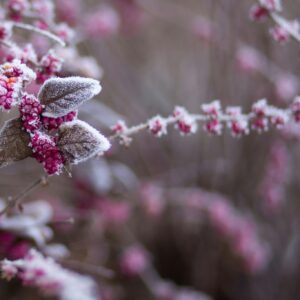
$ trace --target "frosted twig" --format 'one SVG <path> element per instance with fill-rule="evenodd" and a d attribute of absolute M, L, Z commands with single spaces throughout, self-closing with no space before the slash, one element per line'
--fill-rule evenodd
<path fill-rule="evenodd" d="M 27 187 L 22 191 L 20 193 L 13 197 L 9 197 L 7 203 L 6 207 L 0 212 L 0 216 L 4 215 L 5 214 L 11 209 L 15 207 L 20 205 L 21 201 L 29 194 L 36 189 L 41 186 L 45 186 L 48 182 L 48 178 L 47 176 L 43 176 L 36 180 Z"/>
<path fill-rule="evenodd" d="M 40 29 L 29 24 L 19 23 L 14 22 L 12 23 L 15 28 L 17 28 L 25 30 L 34 32 L 42 35 L 56 42 L 62 46 L 64 47 L 66 45 L 64 41 L 62 39 L 48 31 Z"/>

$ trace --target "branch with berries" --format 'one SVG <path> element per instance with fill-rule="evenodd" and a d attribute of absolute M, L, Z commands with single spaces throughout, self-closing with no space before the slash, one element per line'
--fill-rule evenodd
<path fill-rule="evenodd" d="M 291 37 L 298 42 L 300 42 L 300 28 L 298 20 L 288 20 L 281 15 L 282 9 L 282 5 L 281 0 L 257 0 L 257 4 L 253 5 L 250 10 L 250 18 L 255 21 L 262 21 L 268 18 L 270 18 L 275 25 L 270 29 L 270 33 L 276 42 L 284 43 L 288 42 Z"/>
<path fill-rule="evenodd" d="M 266 99 L 262 99 L 253 104 L 250 112 L 246 114 L 242 112 L 241 107 L 235 106 L 229 106 L 223 112 L 219 99 L 210 103 L 202 105 L 203 114 L 195 114 L 189 113 L 184 107 L 176 106 L 172 115 L 165 118 L 158 115 L 152 118 L 146 122 L 129 128 L 124 121 L 118 121 L 115 125 L 111 127 L 113 134 L 109 140 L 119 139 L 120 143 L 128 146 L 132 140 L 132 136 L 146 129 L 155 136 L 160 137 L 167 134 L 167 127 L 171 125 L 175 125 L 175 129 L 179 131 L 181 135 L 189 135 L 195 133 L 199 127 L 197 123 L 203 123 L 203 127 L 205 131 L 212 135 L 221 135 L 225 126 L 227 126 L 230 132 L 233 137 L 240 137 L 249 134 L 251 130 L 261 133 L 269 130 L 270 126 L 280 129 L 290 122 L 300 122 L 300 97 L 296 97 L 290 107 L 283 109 L 268 104 Z"/>
<path fill-rule="evenodd" d="M 93 156 L 97 153 L 107 151 L 110 147 L 109 141 L 95 129 L 85 122 L 77 120 L 77 110 L 80 105 L 100 92 L 101 86 L 97 80 L 79 77 L 53 78 L 46 80 L 40 89 L 37 97 L 23 91 L 24 85 L 36 78 L 33 71 L 19 61 L 15 60 L 11 63 L 6 63 L 0 67 L 0 106 L 2 110 L 8 111 L 14 106 L 19 107 L 20 117 L 7 121 L 0 132 L 0 167 L 5 166 L 28 157 L 32 157 L 42 164 L 46 173 L 50 175 L 62 173 L 64 166 L 71 164 L 76 164 Z"/>

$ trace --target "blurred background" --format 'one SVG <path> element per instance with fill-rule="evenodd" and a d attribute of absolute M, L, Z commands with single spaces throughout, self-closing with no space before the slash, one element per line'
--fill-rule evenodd
<path fill-rule="evenodd" d="M 71 253 L 66 266 L 96 277 L 103 300 L 137 300 L 141 299 L 170 300 L 236 300 L 299 299 L 300 261 L 299 149 L 300 127 L 293 124 L 287 129 L 259 134 L 253 133 L 240 139 L 232 138 L 229 131 L 220 136 L 210 136 L 201 129 L 194 135 L 181 137 L 173 128 L 169 129 L 168 135 L 158 139 L 145 132 L 139 133 L 128 148 L 114 142 L 112 149 L 104 158 L 92 160 L 75 167 L 71 178 L 66 175 L 51 178 L 48 185 L 27 196 L 26 201 L 46 200 L 53 208 L 55 221 L 51 224 L 54 234 L 53 241 L 65 244 Z M 97 98 L 81 107 L 80 116 L 106 135 L 110 134 L 110 127 L 123 118 L 129 126 L 142 123 L 156 114 L 168 116 L 176 105 L 182 105 L 193 113 L 201 112 L 201 104 L 220 98 L 223 107 L 230 105 L 241 106 L 246 112 L 257 99 L 267 98 L 270 103 L 282 107 L 287 106 L 299 92 L 299 45 L 292 41 L 286 45 L 275 43 L 269 33 L 270 22 L 255 23 L 249 19 L 249 11 L 254 1 L 216 0 L 117 0 L 97 1 L 57 0 L 58 18 L 72 27 L 78 36 L 77 49 L 82 56 L 95 58 L 85 65 L 80 62 L 74 67 L 67 59 L 61 75 L 80 74 L 101 79 L 103 90 Z M 0 185 L 2 198 L 15 195 L 43 173 L 39 163 L 29 159 L 1 170 Z M 16 283 L 1 287 L 1 299 L 43 299 L 33 291 L 18 288 Z M 284 15 L 292 19 L 300 15 L 300 3 L 285 0 Z M 104 267 L 114 271 L 112 276 L 99 272 L 98 267 Z M 9 117 L 2 112 L 1 124 Z M 56 221 L 74 219 L 70 224 Z"/>

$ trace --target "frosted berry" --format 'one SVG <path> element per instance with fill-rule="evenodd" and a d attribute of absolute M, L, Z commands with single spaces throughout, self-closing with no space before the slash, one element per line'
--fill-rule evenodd
<path fill-rule="evenodd" d="M 45 56 L 43 56 L 40 62 L 40 66 L 39 70 L 37 74 L 37 81 L 38 83 L 42 83 L 46 80 L 53 76 L 58 72 L 61 70 L 62 66 L 63 60 L 56 55 L 53 51 L 49 51 Z"/>
<path fill-rule="evenodd" d="M 54 138 L 43 133 L 38 131 L 36 131 L 31 137 L 31 141 L 30 145 L 33 151 L 33 156 L 38 162 L 42 163 L 45 170 L 49 175 L 57 174 L 58 176 L 62 171 L 64 160 L 62 155 L 56 145 L 55 138 Z"/>
<path fill-rule="evenodd" d="M 182 135 L 186 135 L 197 132 L 198 126 L 195 119 L 185 108 L 177 106 L 174 111 L 173 114 L 173 116 L 179 118 L 176 124 L 176 129 L 178 129 Z"/>
<path fill-rule="evenodd" d="M 21 102 L 19 108 L 23 124 L 24 129 L 28 132 L 33 132 L 41 127 L 41 124 L 40 115 L 43 110 L 43 107 L 37 98 L 33 95 L 26 94 L 22 96 Z"/>
<path fill-rule="evenodd" d="M 74 120 L 77 116 L 77 112 L 75 111 L 73 111 L 64 116 L 56 118 L 44 117 L 42 117 L 42 122 L 45 129 L 49 130 L 58 129 L 60 126 L 61 125 L 66 122 L 70 122 Z"/>
<path fill-rule="evenodd" d="M 160 137 L 163 135 L 167 134 L 167 127 L 166 120 L 164 119 L 160 116 L 156 116 L 154 117 L 148 121 L 148 128 L 150 132 L 154 135 L 158 137 Z"/>
<path fill-rule="evenodd" d="M 0 76 L 0 107 L 5 110 L 10 110 L 13 105 L 17 102 L 19 93 L 21 88 L 21 84 L 19 79 L 15 77 L 8 78 L 8 77 L 1 75 Z"/>

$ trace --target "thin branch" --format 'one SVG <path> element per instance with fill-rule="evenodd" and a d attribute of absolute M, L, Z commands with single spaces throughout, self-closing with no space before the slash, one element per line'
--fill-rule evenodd
<path fill-rule="evenodd" d="M 244 114 L 241 113 L 237 114 L 232 114 L 228 112 L 222 112 L 221 110 L 215 115 L 211 115 L 206 113 L 200 114 L 192 114 L 185 111 L 185 114 L 177 116 L 170 115 L 166 118 L 159 116 L 161 124 L 166 130 L 169 125 L 175 125 L 181 122 L 185 123 L 187 117 L 190 123 L 186 123 L 187 125 L 192 127 L 192 123 L 202 123 L 207 124 L 215 120 L 219 125 L 220 129 L 216 131 L 207 128 L 207 131 L 212 134 L 220 135 L 222 130 L 227 124 L 234 136 L 241 136 L 236 131 L 238 126 L 240 126 L 241 122 L 244 122 L 243 128 L 244 132 L 240 131 L 241 135 L 245 134 L 251 130 L 249 129 L 255 130 L 260 132 L 267 131 L 269 123 L 280 129 L 289 122 L 295 119 L 295 113 L 292 106 L 285 109 L 279 108 L 269 105 L 264 101 L 265 105 L 257 110 L 263 109 L 263 112 L 255 112 L 254 105 L 251 112 Z M 118 139 L 120 140 L 121 144 L 129 145 L 131 141 L 131 137 L 136 134 L 143 131 L 148 130 L 158 137 L 162 135 L 157 135 L 151 130 L 151 121 L 154 119 L 151 119 L 146 122 L 129 128 L 125 127 L 120 130 L 116 130 L 114 134 L 107 138 L 111 141 Z M 267 124 L 260 124 L 256 125 L 255 121 L 260 118 L 265 118 Z M 185 132 L 179 129 L 184 134 L 195 133 L 191 130 L 190 132 Z M 256 103 L 258 103 L 266 100 L 261 100 Z"/>
<path fill-rule="evenodd" d="M 64 41 L 62 39 L 48 31 L 40 29 L 29 24 L 19 23 L 14 22 L 13 25 L 16 29 L 17 28 L 33 32 L 40 34 L 56 42 L 62 46 L 65 47 L 66 45 Z"/>
<path fill-rule="evenodd" d="M 114 134 L 108 137 L 108 139 L 112 141 L 118 138 L 130 137 L 140 132 L 148 129 L 149 127 L 149 123 L 147 122 L 137 125 L 136 125 L 127 129 L 123 132 Z M 170 116 L 165 119 L 167 127 L 168 126 L 174 124 L 178 121 L 179 121 L 180 117 L 176 117 Z"/>
<path fill-rule="evenodd" d="M 62 260 L 59 262 L 67 267 L 69 267 L 77 269 L 80 271 L 88 272 L 91 274 L 96 275 L 102 277 L 106 279 L 112 279 L 115 275 L 114 271 L 110 269 L 106 268 L 102 266 L 93 265 L 85 262 L 73 260 Z"/>
<path fill-rule="evenodd" d="M 290 25 L 290 21 L 280 15 L 280 13 L 272 11 L 269 11 L 268 15 L 273 22 L 277 25 L 282 28 L 288 33 L 290 37 L 292 37 L 295 41 L 300 42 L 300 32 L 299 32 L 294 28 Z M 260 0 L 256 0 L 256 1 L 260 6 L 261 4 Z"/>
<path fill-rule="evenodd" d="M 5 214 L 10 210 L 15 207 L 20 206 L 22 200 L 29 194 L 41 186 L 43 186 L 47 185 L 48 181 L 48 177 L 46 176 L 42 176 L 42 177 L 32 183 L 22 191 L 20 193 L 13 197 L 9 197 L 7 202 L 8 202 L 5 208 L 0 212 L 0 216 L 4 215 Z"/>
<path fill-rule="evenodd" d="M 282 28 L 293 38 L 298 42 L 300 42 L 300 33 L 295 30 L 294 29 L 288 22 L 288 20 L 287 20 L 281 16 L 277 13 L 272 12 L 270 15 L 271 18 L 274 22 L 276 24 Z"/>
<path fill-rule="evenodd" d="M 9 48 L 11 48 L 15 46 L 12 42 L 5 40 L 1 40 L 0 43 L 1 44 L 6 47 Z"/>

